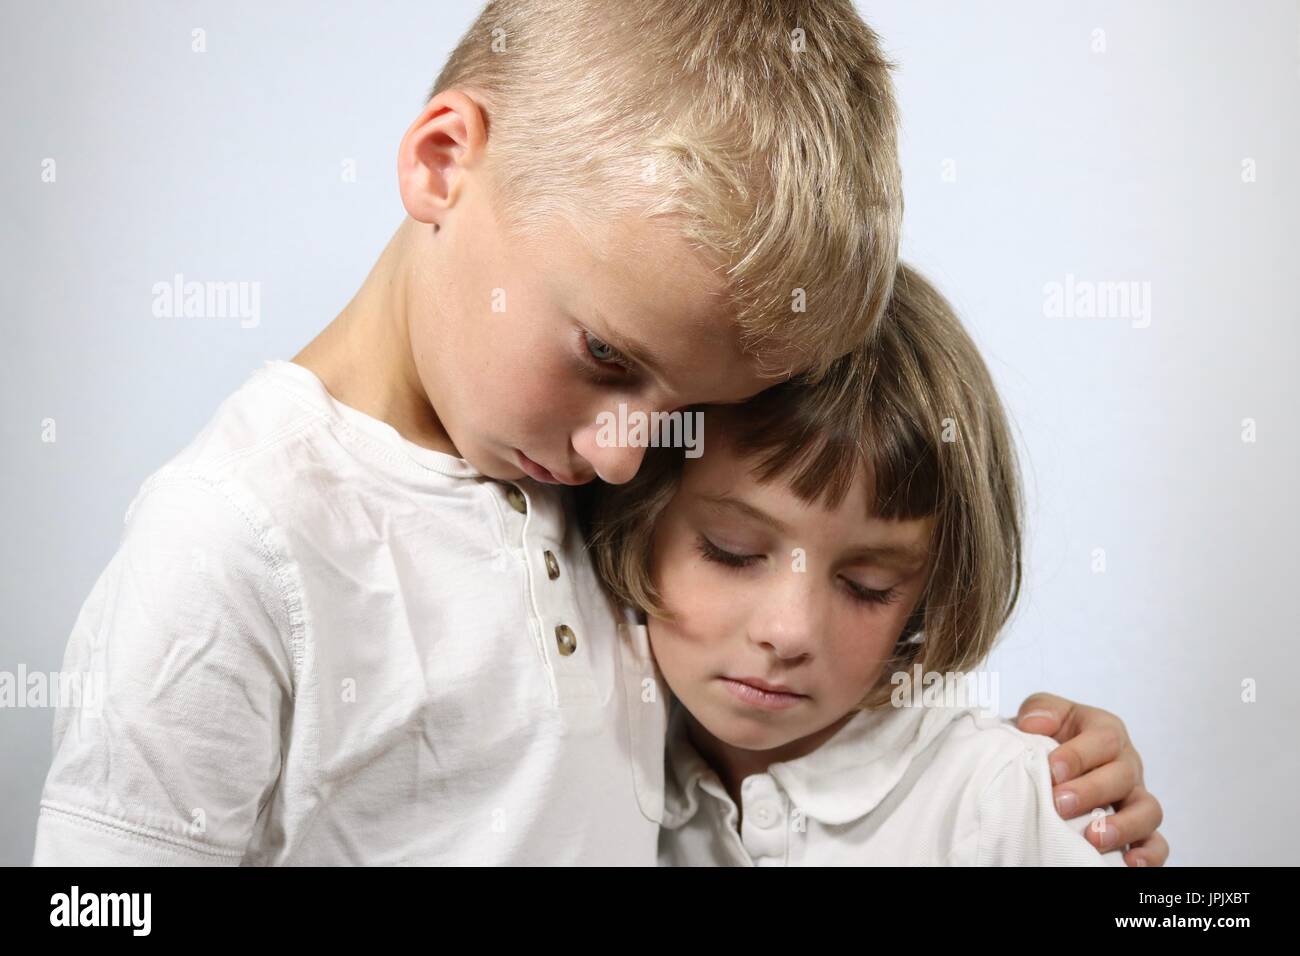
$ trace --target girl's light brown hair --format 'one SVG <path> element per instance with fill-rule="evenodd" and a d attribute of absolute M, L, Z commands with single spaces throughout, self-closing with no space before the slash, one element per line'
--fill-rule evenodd
<path fill-rule="evenodd" d="M 489 137 L 484 161 L 494 180 L 498 210 L 507 226 L 521 232 L 560 216 L 578 230 L 620 214 L 669 219 L 726 281 L 727 307 L 740 331 L 741 344 L 764 375 L 818 374 L 867 335 L 885 307 L 894 275 L 903 205 L 896 137 L 898 120 L 890 69 L 877 37 L 847 0 L 497 0 L 487 5 L 454 50 L 429 95 L 456 88 L 473 94 L 485 107 Z"/>
<path fill-rule="evenodd" d="M 882 706 L 890 700 L 889 676 L 919 663 L 925 672 L 970 671 L 985 658 L 1016 604 L 1022 577 L 1021 489 L 1014 446 L 1002 404 L 977 349 L 945 299 L 915 270 L 900 264 L 889 309 L 869 342 L 839 359 L 815 385 L 796 379 L 769 389 L 739 408 L 726 410 L 727 434 L 712 440 L 728 442 L 760 482 L 783 481 L 800 500 L 834 509 L 843 499 L 857 471 L 864 468 L 873 492 L 867 515 L 892 520 L 933 518 L 927 583 L 879 682 L 861 703 L 863 707 Z M 624 486 L 594 485 L 583 492 L 581 513 L 595 563 L 606 586 L 618 600 L 658 617 L 669 617 L 651 578 L 653 525 L 678 488 L 683 462 L 682 449 L 650 449 L 638 476 Z"/>

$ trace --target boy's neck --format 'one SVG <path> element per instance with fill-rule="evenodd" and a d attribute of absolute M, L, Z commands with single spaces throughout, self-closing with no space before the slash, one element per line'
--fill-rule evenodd
<path fill-rule="evenodd" d="M 336 400 L 389 424 L 412 443 L 461 457 L 438 418 L 419 377 L 411 351 L 408 283 L 416 279 L 407 263 L 416 230 L 429 228 L 407 218 L 394 234 L 359 290 L 334 320 L 292 359 L 295 363 L 312 371 Z M 431 294 L 420 301 L 433 301 Z"/>

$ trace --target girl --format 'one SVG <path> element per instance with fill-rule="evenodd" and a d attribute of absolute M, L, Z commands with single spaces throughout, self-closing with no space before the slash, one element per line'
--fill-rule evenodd
<path fill-rule="evenodd" d="M 960 676 L 982 663 L 1016 603 L 1021 580 L 1021 490 L 1006 419 L 985 365 L 946 301 L 916 271 L 900 266 L 890 313 L 874 338 L 815 384 L 790 382 L 743 405 L 707 409 L 705 455 L 691 461 L 663 450 L 628 485 L 601 487 L 593 502 L 588 537 L 602 577 L 615 596 L 646 614 L 644 626 L 660 672 L 672 692 L 659 860 L 666 865 L 907 865 L 1123 864 L 1123 847 L 1099 855 L 1083 835 L 1089 816 L 1064 821 L 1054 807 L 1047 757 L 1056 743 L 932 692 L 940 675 L 961 690 Z"/>

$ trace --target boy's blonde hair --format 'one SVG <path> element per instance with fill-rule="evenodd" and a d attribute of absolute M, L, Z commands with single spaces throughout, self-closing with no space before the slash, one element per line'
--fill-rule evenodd
<path fill-rule="evenodd" d="M 984 362 L 947 302 L 918 272 L 900 265 L 890 306 L 870 342 L 836 362 L 816 386 L 786 382 L 727 412 L 728 432 L 710 440 L 728 442 L 761 483 L 781 479 L 800 500 L 833 508 L 842 501 L 856 473 L 864 468 L 873 491 L 867 514 L 891 520 L 933 517 L 926 586 L 879 682 L 860 704 L 867 708 L 885 705 L 891 696 L 890 676 L 920 663 L 926 672 L 970 671 L 986 657 L 1017 601 L 1021 580 L 1021 491 L 1014 447 L 1004 411 Z M 620 600 L 655 616 L 669 617 L 651 580 L 653 525 L 678 488 L 684 459 L 680 449 L 648 449 L 646 462 L 634 480 L 618 487 L 594 483 L 582 496 L 582 517 L 595 563 L 606 586 Z"/>
<path fill-rule="evenodd" d="M 451 54 L 429 95 L 455 88 L 475 94 L 487 112 L 489 147 L 484 158 L 498 192 L 497 208 L 508 227 L 524 232 L 559 215 L 580 231 L 599 213 L 674 217 L 685 236 L 726 273 L 728 298 L 745 347 L 763 373 L 816 377 L 866 336 L 887 302 L 896 264 L 902 206 L 896 139 L 897 116 L 890 71 L 876 37 L 846 0 L 497 0 L 486 7 Z"/>

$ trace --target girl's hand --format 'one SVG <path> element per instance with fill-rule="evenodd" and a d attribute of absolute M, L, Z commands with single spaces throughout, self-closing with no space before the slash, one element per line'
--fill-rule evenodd
<path fill-rule="evenodd" d="M 1085 836 L 1101 853 L 1127 843 L 1131 848 L 1123 855 L 1127 866 L 1163 866 L 1169 854 L 1169 845 L 1157 829 L 1163 818 L 1162 806 L 1144 787 L 1142 760 L 1133 746 L 1123 722 L 1108 711 L 1076 703 L 1048 693 L 1034 693 L 1021 704 L 1016 725 L 1024 731 L 1053 737 L 1061 745 L 1049 755 L 1057 809 L 1063 818 L 1072 818 L 1110 804 L 1117 810 L 1105 818 L 1104 832 L 1089 826 Z"/>

